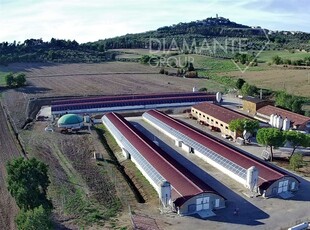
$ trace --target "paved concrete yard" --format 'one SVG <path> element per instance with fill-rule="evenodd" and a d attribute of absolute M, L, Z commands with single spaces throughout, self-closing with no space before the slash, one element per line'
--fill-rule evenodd
<path fill-rule="evenodd" d="M 159 146 L 173 157 L 177 157 L 180 162 L 188 168 L 191 168 L 195 174 L 205 181 L 217 191 L 227 198 L 227 208 L 215 212 L 217 216 L 204 220 L 193 217 L 181 217 L 174 215 L 162 215 L 160 218 L 163 223 L 162 229 L 247 229 L 251 228 L 260 229 L 278 229 L 290 227 L 298 222 L 310 221 L 310 183 L 308 179 L 297 177 L 301 182 L 301 187 L 297 194 L 290 200 L 286 200 L 275 198 L 265 199 L 261 197 L 249 198 L 243 194 L 246 190 L 243 186 L 213 167 L 209 165 L 194 155 L 185 152 L 174 145 L 174 141 L 163 134 L 144 121 L 140 118 L 128 118 L 135 126 L 151 139 L 159 142 Z M 237 146 L 243 150 L 260 157 L 263 147 L 255 146 Z M 186 118 L 182 115 L 176 115 L 177 118 L 189 123 L 194 126 L 202 128 L 197 122 Z M 213 133 L 204 126 L 203 130 L 210 133 L 215 136 L 222 139 L 219 133 Z M 237 206 L 240 209 L 238 217 L 232 213 Z M 231 144 L 236 144 L 225 140 Z"/>

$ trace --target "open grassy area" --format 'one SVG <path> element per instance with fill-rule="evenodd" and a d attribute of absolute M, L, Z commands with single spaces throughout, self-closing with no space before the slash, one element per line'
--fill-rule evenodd
<path fill-rule="evenodd" d="M 1 72 L 0 70 L 0 86 L 5 86 L 6 84 L 5 79 L 5 75 L 8 73 L 4 72 Z"/>
<path fill-rule="evenodd" d="M 258 57 L 258 61 L 265 62 L 271 62 L 273 57 L 277 55 L 284 59 L 289 59 L 293 60 L 302 59 L 305 57 L 306 57 L 310 56 L 310 53 L 298 51 L 293 52 L 295 53 L 290 52 L 287 50 L 282 50 L 280 51 L 263 51 Z"/>
<path fill-rule="evenodd" d="M 243 73 L 239 72 L 231 72 L 224 75 L 231 76 L 235 78 L 242 78 L 251 84 L 253 84 L 259 87 L 268 89 L 273 90 L 283 90 L 290 94 L 295 95 L 309 97 L 310 95 L 310 77 L 309 70 L 302 69 L 300 70 L 288 69 L 278 68 L 275 68 L 264 71 L 247 71 Z"/>

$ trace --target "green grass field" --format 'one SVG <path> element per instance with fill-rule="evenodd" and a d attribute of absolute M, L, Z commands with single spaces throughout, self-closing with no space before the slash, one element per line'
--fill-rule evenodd
<path fill-rule="evenodd" d="M 200 77 L 201 76 L 207 76 L 219 73 L 224 73 L 243 70 L 247 67 L 246 66 L 239 63 L 235 64 L 231 59 L 223 59 L 215 58 L 207 56 L 194 54 L 190 54 L 186 55 L 182 54 L 183 55 L 178 55 L 170 57 L 169 59 L 174 61 L 177 60 L 177 63 L 181 63 L 182 64 L 187 61 L 192 62 L 195 68 L 198 69 Z M 267 66 L 268 65 L 262 64 L 258 65 L 260 66 L 251 66 L 246 70 L 251 71 L 257 71 L 266 70 Z"/>
<path fill-rule="evenodd" d="M 258 61 L 265 62 L 270 62 L 272 61 L 272 57 L 277 55 L 281 57 L 281 58 L 295 60 L 300 59 L 304 59 L 302 58 L 310 56 L 310 53 L 303 52 L 297 51 L 296 51 L 293 53 L 290 52 L 286 50 L 283 50 L 279 51 L 263 51 L 258 57 Z"/>
<path fill-rule="evenodd" d="M 6 84 L 5 79 L 5 75 L 8 74 L 4 72 L 0 72 L 0 86 L 5 86 Z"/>

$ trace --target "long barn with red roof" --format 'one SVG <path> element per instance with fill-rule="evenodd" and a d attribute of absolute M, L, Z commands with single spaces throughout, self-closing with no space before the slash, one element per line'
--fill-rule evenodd
<path fill-rule="evenodd" d="M 299 181 L 294 177 L 289 175 L 283 171 L 249 154 L 246 154 L 215 139 L 200 131 L 163 113 L 156 110 L 151 110 L 144 113 L 143 118 L 152 125 L 170 137 L 174 139 L 177 146 L 181 147 L 187 151 L 196 155 L 223 172 L 249 189 L 253 192 L 257 192 L 265 197 L 278 196 L 287 197 L 291 196 L 293 192 L 297 191 L 299 187 Z"/>
<path fill-rule="evenodd" d="M 183 107 L 191 106 L 198 103 L 205 102 L 215 101 L 216 97 L 215 93 L 197 92 L 177 93 L 153 94 L 144 94 L 122 95 L 78 98 L 72 99 L 60 100 L 52 101 L 51 110 L 52 115 L 55 116 L 61 115 L 69 113 L 80 114 L 86 113 L 89 114 L 93 113 L 112 112 L 119 111 L 140 110 L 144 110 L 158 108 Z"/>
<path fill-rule="evenodd" d="M 213 210 L 220 209 L 225 207 L 225 198 L 207 184 L 192 173 L 160 148 L 120 115 L 115 113 L 108 113 L 102 117 L 102 121 L 122 149 L 124 156 L 132 160 L 140 171 L 148 180 L 158 193 L 163 206 L 167 207 L 172 206 L 178 213 L 183 215 L 192 214 L 202 211 L 206 211 L 210 212 Z"/>

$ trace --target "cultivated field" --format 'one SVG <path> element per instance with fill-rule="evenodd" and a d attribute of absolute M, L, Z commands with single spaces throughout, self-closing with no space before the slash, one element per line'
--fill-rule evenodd
<path fill-rule="evenodd" d="M 152 93 L 178 91 L 191 91 L 193 86 L 200 87 L 206 87 L 207 81 L 203 79 L 190 79 L 180 78 L 158 74 L 158 69 L 136 63 L 112 62 L 114 63 L 92 64 L 73 64 L 45 65 L 41 66 L 38 64 L 18 64 L 9 66 L 10 71 L 21 71 L 27 73 L 27 79 L 30 85 L 21 90 L 19 90 L 31 97 L 64 96 L 106 95 L 140 93 Z"/>
<path fill-rule="evenodd" d="M 27 63 L 23 64 L 14 64 L 1 69 L 6 72 L 13 71 L 17 71 L 26 72 L 27 78 L 28 86 L 18 89 L 7 90 L 3 95 L 4 104 L 8 107 L 16 130 L 23 126 L 28 116 L 27 111 L 29 99 L 48 97 L 56 98 L 56 97 L 100 95 L 135 94 L 142 94 L 166 92 L 190 92 L 194 86 L 198 88 L 206 87 L 210 91 L 223 91 L 224 87 L 217 83 L 206 79 L 189 79 L 159 74 L 157 68 L 153 68 L 148 65 L 143 65 L 138 63 L 112 62 L 111 63 L 93 64 L 31 64 Z"/>
<path fill-rule="evenodd" d="M 18 209 L 14 199 L 11 196 L 7 189 L 6 178 L 7 174 L 5 168 L 8 161 L 21 156 L 20 150 L 16 146 L 17 142 L 11 134 L 11 132 L 7 124 L 7 120 L 3 110 L 0 103 L 0 229 L 7 230 L 5 229 L 12 230 L 16 229 L 14 219 L 18 211 Z"/>
<path fill-rule="evenodd" d="M 47 122 L 37 122 L 30 125 L 20 133 L 20 139 L 30 157 L 35 157 L 49 165 L 49 175 L 51 182 L 48 194 L 53 201 L 55 209 L 54 213 L 56 222 L 60 226 L 65 226 L 71 229 L 85 228 L 89 229 L 92 225 L 92 229 L 112 228 L 113 225 L 122 226 L 126 226 L 130 225 L 130 219 L 128 214 L 124 217 L 119 215 L 123 208 L 127 211 L 128 204 L 135 205 L 136 201 L 134 194 L 118 170 L 113 159 L 109 155 L 100 142 L 100 138 L 96 132 L 92 130 L 91 134 L 85 131 L 80 131 L 78 135 L 65 135 L 58 132 L 44 132 Z M 102 157 L 102 161 L 96 161 L 92 159 L 94 152 L 100 153 Z"/>
<path fill-rule="evenodd" d="M 302 69 L 296 69 L 274 68 L 269 70 L 256 72 L 252 71 L 246 71 L 245 73 L 237 72 L 231 72 L 226 74 L 226 75 L 244 79 L 250 83 L 256 85 L 256 86 L 273 90 L 283 90 L 291 94 L 296 95 L 308 97 L 310 96 L 310 70 Z"/>

